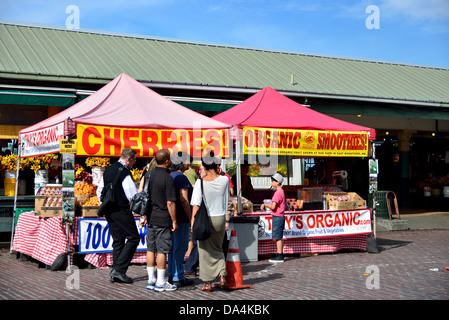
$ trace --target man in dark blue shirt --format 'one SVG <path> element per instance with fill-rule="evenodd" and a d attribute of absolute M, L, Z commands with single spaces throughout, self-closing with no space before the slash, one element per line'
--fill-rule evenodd
<path fill-rule="evenodd" d="M 171 157 L 173 162 L 171 169 L 171 175 L 174 181 L 176 190 L 176 212 L 178 231 L 172 235 L 172 253 L 168 255 L 168 265 L 169 281 L 178 287 L 183 286 L 192 285 L 193 281 L 189 279 L 185 279 L 183 262 L 188 248 L 190 231 L 191 211 L 190 202 L 193 188 L 188 178 L 182 173 L 188 169 L 191 162 L 191 157 L 184 152 L 179 152 Z"/>

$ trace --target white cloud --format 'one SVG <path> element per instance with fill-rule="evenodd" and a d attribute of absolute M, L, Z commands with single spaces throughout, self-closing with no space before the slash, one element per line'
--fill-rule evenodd
<path fill-rule="evenodd" d="M 416 20 L 424 20 L 449 23 L 449 0 L 382 0 L 382 13 L 389 16 L 400 15 L 404 15 Z"/>

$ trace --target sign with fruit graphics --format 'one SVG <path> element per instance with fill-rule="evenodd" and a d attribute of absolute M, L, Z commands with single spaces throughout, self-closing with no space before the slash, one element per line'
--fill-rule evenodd
<path fill-rule="evenodd" d="M 304 130 L 265 128 L 243 127 L 243 145 L 245 154 L 270 154 L 311 157 L 367 157 L 369 145 L 367 132 L 351 132 Z"/>

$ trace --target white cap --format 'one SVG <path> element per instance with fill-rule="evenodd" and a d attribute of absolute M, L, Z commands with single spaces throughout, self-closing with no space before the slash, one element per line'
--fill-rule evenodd
<path fill-rule="evenodd" d="M 271 178 L 275 180 L 281 184 L 282 185 L 284 180 L 283 176 L 279 173 L 275 173 Z"/>

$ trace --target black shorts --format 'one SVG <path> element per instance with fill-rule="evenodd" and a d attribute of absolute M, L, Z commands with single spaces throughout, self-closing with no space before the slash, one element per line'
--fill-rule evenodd
<path fill-rule="evenodd" d="M 172 240 L 171 233 L 172 233 L 171 228 L 148 225 L 147 228 L 146 242 L 147 244 L 147 251 L 157 253 L 162 253 L 166 254 L 171 253 L 172 249 Z"/>

